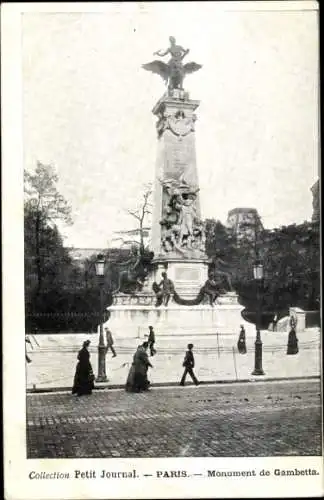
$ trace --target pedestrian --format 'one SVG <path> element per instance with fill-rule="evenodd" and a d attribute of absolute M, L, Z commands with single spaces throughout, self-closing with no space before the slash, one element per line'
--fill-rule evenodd
<path fill-rule="evenodd" d="M 240 331 L 239 338 L 237 344 L 238 352 L 242 354 L 244 354 L 247 352 L 246 343 L 246 336 L 245 329 L 243 325 L 240 325 Z"/>
<path fill-rule="evenodd" d="M 289 322 L 290 328 L 296 332 L 297 328 L 297 318 L 296 314 L 292 314 L 290 317 Z"/>
<path fill-rule="evenodd" d="M 196 386 L 197 385 L 200 384 L 199 383 L 193 371 L 193 369 L 195 365 L 194 356 L 192 350 L 194 346 L 191 343 L 187 345 L 188 349 L 187 351 L 186 351 L 184 360 L 183 365 L 185 368 L 183 375 L 180 382 L 180 386 L 184 386 L 187 373 L 188 372 Z"/>
<path fill-rule="evenodd" d="M 155 341 L 155 333 L 153 327 L 154 326 L 149 326 L 148 344 L 150 351 L 150 355 L 153 356 L 154 356 L 155 353 L 156 355 L 156 351 L 154 347 Z"/>
<path fill-rule="evenodd" d="M 74 381 L 72 390 L 72 394 L 77 394 L 78 396 L 87 395 L 91 394 L 94 387 L 94 376 L 91 363 L 90 362 L 90 354 L 88 350 L 88 346 L 90 345 L 90 340 L 86 340 L 83 344 L 82 348 L 79 352 L 77 357 L 78 361 L 74 378 Z"/>
<path fill-rule="evenodd" d="M 148 342 L 145 342 L 141 345 L 139 345 L 133 357 L 133 361 L 127 379 L 125 389 L 129 392 L 138 392 L 147 391 L 149 387 L 150 383 L 147 376 L 148 368 L 153 367 L 148 358 L 147 351 L 148 346 Z"/>
<path fill-rule="evenodd" d="M 106 353 L 107 353 L 109 349 L 110 349 L 113 354 L 112 358 L 113 357 L 116 357 L 117 355 L 115 350 L 113 346 L 114 342 L 111 331 L 106 326 L 105 330 L 106 336 Z"/>
<path fill-rule="evenodd" d="M 287 355 L 293 355 L 298 353 L 299 352 L 298 343 L 298 339 L 296 334 L 297 324 L 297 317 L 295 316 L 291 316 L 290 319 L 290 329 L 288 337 L 287 350 Z"/>

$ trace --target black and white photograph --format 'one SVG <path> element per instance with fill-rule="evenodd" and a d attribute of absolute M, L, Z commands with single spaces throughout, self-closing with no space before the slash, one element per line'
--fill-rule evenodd
<path fill-rule="evenodd" d="M 6 499 L 183 498 L 319 496 L 323 495 L 320 214 L 319 65 L 318 7 L 316 1 L 276 2 L 153 2 L 4 4 L 2 20 L 4 86 L 3 134 L 4 222 L 3 226 L 4 326 L 5 487 Z M 20 469 L 21 482 L 13 479 Z"/>

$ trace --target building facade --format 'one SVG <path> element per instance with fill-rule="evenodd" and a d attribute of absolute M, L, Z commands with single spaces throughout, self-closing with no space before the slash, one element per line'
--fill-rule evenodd
<path fill-rule="evenodd" d="M 226 224 L 228 228 L 232 229 L 233 233 L 236 237 L 238 243 L 244 239 L 254 240 L 259 232 L 263 230 L 263 227 L 260 216 L 255 208 L 245 207 L 238 207 L 229 211 Z"/>

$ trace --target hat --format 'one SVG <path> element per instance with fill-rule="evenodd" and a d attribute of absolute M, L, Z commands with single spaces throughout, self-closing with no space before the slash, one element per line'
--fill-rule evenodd
<path fill-rule="evenodd" d="M 189 348 L 187 349 L 191 349 L 195 346 L 191 343 L 189 343 L 187 347 Z"/>
<path fill-rule="evenodd" d="M 91 341 L 89 340 L 87 340 L 83 342 L 83 346 L 87 346 L 90 345 Z"/>

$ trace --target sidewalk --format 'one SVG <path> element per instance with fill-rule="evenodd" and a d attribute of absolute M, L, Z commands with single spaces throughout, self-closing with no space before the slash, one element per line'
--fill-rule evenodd
<path fill-rule="evenodd" d="M 229 336 L 218 338 L 214 335 L 194 338 L 185 337 L 157 337 L 156 346 L 157 354 L 150 358 L 153 368 L 149 369 L 149 378 L 152 385 L 174 385 L 179 383 L 183 369 L 182 364 L 185 350 L 188 342 L 193 342 L 196 363 L 195 372 L 200 382 L 205 383 L 236 382 L 240 381 L 319 377 L 321 372 L 320 329 L 311 329 L 298 333 L 299 343 L 299 354 L 291 356 L 286 356 L 286 347 L 287 337 L 285 333 L 262 332 L 263 350 L 263 368 L 266 376 L 251 376 L 254 366 L 254 338 L 247 338 L 247 354 L 243 355 L 238 353 L 236 348 L 237 336 Z M 90 352 L 92 367 L 97 375 L 97 351 L 98 335 L 37 335 L 38 347 L 33 341 L 34 349 L 27 349 L 33 362 L 26 365 L 28 392 L 63 390 L 70 390 L 73 382 L 77 353 L 86 337 L 92 339 Z M 124 386 L 136 347 L 146 339 L 116 339 L 115 346 L 118 355 L 114 359 L 111 352 L 107 352 L 106 361 L 107 383 L 96 384 L 97 388 L 104 387 L 115 388 Z"/>

